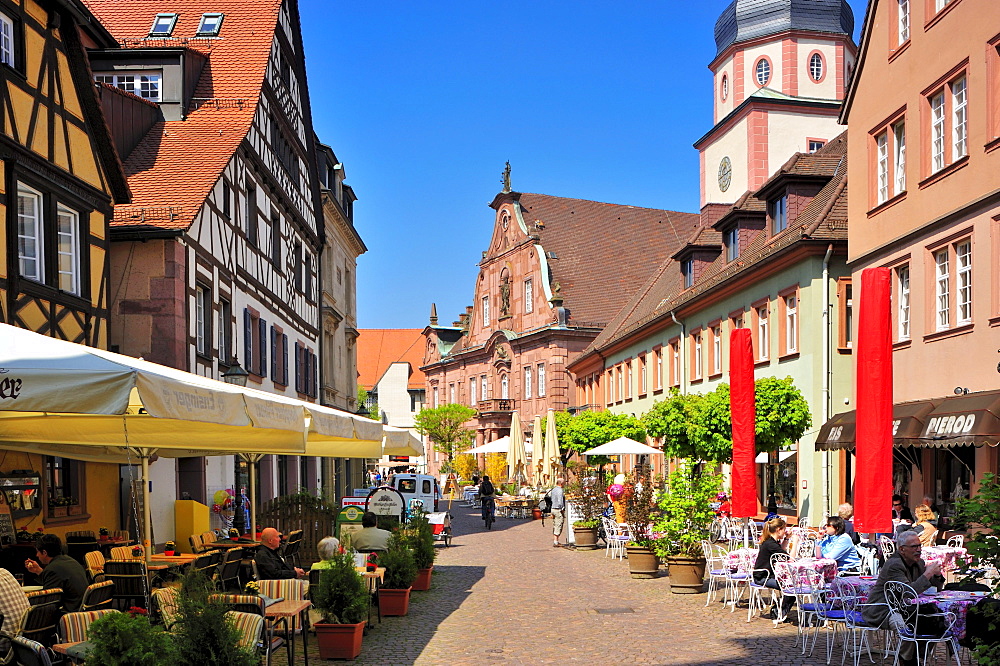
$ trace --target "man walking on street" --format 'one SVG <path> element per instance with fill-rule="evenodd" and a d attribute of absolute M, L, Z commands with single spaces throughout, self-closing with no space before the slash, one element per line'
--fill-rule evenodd
<path fill-rule="evenodd" d="M 563 489 L 564 479 L 559 478 L 549 494 L 552 503 L 551 508 L 553 519 L 554 548 L 560 546 L 559 540 L 563 529 L 565 508 L 565 498 Z"/>

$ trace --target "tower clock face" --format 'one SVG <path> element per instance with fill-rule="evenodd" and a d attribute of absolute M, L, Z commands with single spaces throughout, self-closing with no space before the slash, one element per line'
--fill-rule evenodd
<path fill-rule="evenodd" d="M 718 171 L 718 183 L 721 191 L 726 192 L 730 186 L 732 174 L 732 166 L 729 156 L 724 156 L 720 163 Z"/>

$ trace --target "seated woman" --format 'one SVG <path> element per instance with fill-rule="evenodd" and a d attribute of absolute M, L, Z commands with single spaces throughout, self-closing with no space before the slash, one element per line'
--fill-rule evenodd
<path fill-rule="evenodd" d="M 912 526 L 911 531 L 918 533 L 921 544 L 924 548 L 936 545 L 934 537 L 936 536 L 937 529 L 932 522 L 934 515 L 933 510 L 928 506 L 921 504 L 916 507 L 914 511 L 917 522 Z"/>
<path fill-rule="evenodd" d="M 780 517 L 776 517 L 765 522 L 761 535 L 757 558 L 754 565 L 754 583 L 773 589 L 780 590 L 771 562 L 772 555 L 779 553 L 786 553 L 780 542 L 785 538 L 787 530 L 785 521 Z M 795 596 L 783 596 L 779 613 L 776 619 L 783 621 L 795 600 Z"/>
<path fill-rule="evenodd" d="M 320 540 L 317 545 L 317 552 L 320 560 L 311 565 L 311 570 L 316 569 L 326 569 L 330 567 L 330 561 L 340 550 L 340 543 L 338 539 L 332 536 L 328 536 Z"/>
<path fill-rule="evenodd" d="M 817 557 L 821 557 L 836 560 L 839 571 L 860 571 L 861 561 L 853 541 L 850 536 L 846 534 L 845 520 L 838 516 L 830 516 L 827 521 L 825 529 L 827 534 L 817 543 Z"/>

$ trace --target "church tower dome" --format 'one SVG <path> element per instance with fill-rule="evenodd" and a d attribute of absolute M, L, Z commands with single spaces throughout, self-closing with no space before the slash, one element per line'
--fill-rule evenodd
<path fill-rule="evenodd" d="M 847 0 L 733 0 L 720 16 L 715 25 L 715 39 L 719 55 L 734 43 L 761 38 L 789 31 L 819 32 L 852 36 L 854 29 L 854 14 Z"/>

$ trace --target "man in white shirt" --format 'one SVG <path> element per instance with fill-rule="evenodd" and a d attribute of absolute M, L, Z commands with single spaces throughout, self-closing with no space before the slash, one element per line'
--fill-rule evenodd
<path fill-rule="evenodd" d="M 548 494 L 552 502 L 551 509 L 553 520 L 554 547 L 558 547 L 561 545 L 559 541 L 564 526 L 565 498 L 563 488 L 565 481 L 561 478 L 556 480 L 556 484 Z"/>

